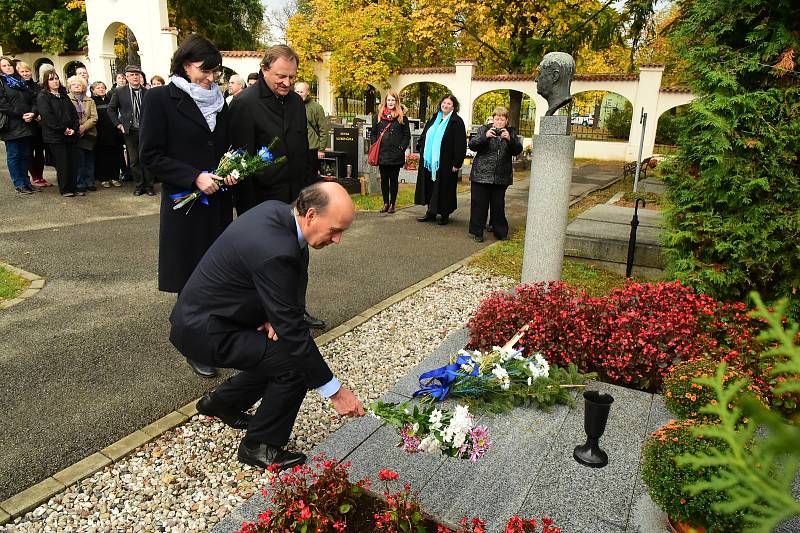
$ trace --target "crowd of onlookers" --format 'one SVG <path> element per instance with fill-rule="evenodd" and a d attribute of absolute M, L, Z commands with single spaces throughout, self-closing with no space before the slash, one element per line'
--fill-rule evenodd
<path fill-rule="evenodd" d="M 52 65 L 44 63 L 39 70 L 40 83 L 34 82 L 32 68 L 24 62 L 4 56 L 0 58 L 0 137 L 6 144 L 8 170 L 15 190 L 20 195 L 32 195 L 54 185 L 44 178 L 44 166 L 52 166 L 56 171 L 58 190 L 63 197 L 85 196 L 87 192 L 102 188 L 121 187 L 123 181 L 133 181 L 135 195 L 155 196 L 154 185 L 156 179 L 143 169 L 139 161 L 139 123 L 144 95 L 149 88 L 166 84 L 165 78 L 155 75 L 148 81 L 139 67 L 131 65 L 115 75 L 115 83 L 109 88 L 104 81 L 89 82 L 88 69 L 79 65 L 72 76 L 63 81 Z M 246 81 L 236 74 L 228 80 L 228 101 L 257 79 L 257 74 L 251 74 Z"/>

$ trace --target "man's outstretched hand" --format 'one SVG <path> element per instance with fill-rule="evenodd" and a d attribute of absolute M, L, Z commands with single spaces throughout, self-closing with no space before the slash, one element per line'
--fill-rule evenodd
<path fill-rule="evenodd" d="M 329 398 L 331 401 L 338 414 L 342 416 L 364 416 L 365 412 L 360 402 L 352 392 L 346 386 L 341 386 L 338 392 Z"/>

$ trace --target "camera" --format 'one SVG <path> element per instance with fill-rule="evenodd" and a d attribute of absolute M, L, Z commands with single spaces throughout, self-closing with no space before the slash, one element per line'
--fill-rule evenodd
<path fill-rule="evenodd" d="M 499 128 L 493 128 L 493 133 L 494 131 L 495 136 L 500 137 L 502 134 L 503 130 Z"/>

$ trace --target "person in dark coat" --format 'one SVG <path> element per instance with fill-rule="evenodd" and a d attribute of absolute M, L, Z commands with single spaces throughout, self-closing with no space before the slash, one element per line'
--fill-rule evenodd
<path fill-rule="evenodd" d="M 286 156 L 284 164 L 273 165 L 243 181 L 233 192 L 237 216 L 260 203 L 269 200 L 278 200 L 288 204 L 294 201 L 302 188 L 318 179 L 308 159 L 309 146 L 308 142 L 306 110 L 303 100 L 293 89 L 300 57 L 287 45 L 276 45 L 267 49 L 261 63 L 261 75 L 255 84 L 239 94 L 233 101 L 231 107 L 231 123 L 236 125 L 231 130 L 232 145 L 254 154 L 263 146 L 269 146 L 275 138 L 279 139 L 272 150 L 275 157 Z M 308 325 L 318 329 L 324 329 L 326 323 L 306 312 L 305 318 Z"/>
<path fill-rule="evenodd" d="M 60 194 L 65 197 L 83 196 L 85 193 L 77 191 L 78 168 L 80 157 L 77 144 L 79 128 L 79 119 L 76 109 L 70 100 L 65 88 L 61 84 L 58 74 L 53 70 L 48 70 L 42 81 L 42 90 L 37 97 L 37 106 L 42 118 L 41 123 L 43 140 L 54 161 Z"/>
<path fill-rule="evenodd" d="M 97 134 L 96 143 L 94 148 L 95 166 L 95 179 L 105 188 L 122 186 L 119 180 L 123 141 L 121 134 L 111 121 L 107 111 L 110 97 L 107 93 L 105 84 L 101 81 L 97 81 L 91 84 L 92 97 L 97 109 L 98 119 L 96 128 Z"/>
<path fill-rule="evenodd" d="M 30 122 L 34 127 L 34 136 L 32 139 L 32 148 L 28 162 L 28 171 L 30 175 L 32 185 L 34 189 L 53 186 L 44 178 L 43 174 L 45 163 L 44 145 L 41 130 L 37 119 Z M 26 62 L 18 61 L 15 66 L 17 72 L 19 76 L 26 84 L 31 93 L 35 105 L 37 96 L 41 88 L 32 78 L 32 72 L 30 67 Z"/>
<path fill-rule="evenodd" d="M 405 164 L 405 152 L 410 143 L 410 128 L 402 110 L 399 95 L 394 91 L 387 91 L 382 107 L 370 132 L 370 141 L 375 143 L 380 135 L 383 135 L 379 149 L 379 169 L 381 177 L 381 188 L 384 204 L 380 212 L 395 213 L 395 207 L 399 186 L 398 180 L 400 168 Z"/>
<path fill-rule="evenodd" d="M 140 68 L 134 65 L 128 65 L 125 70 L 127 85 L 119 87 L 112 95 L 107 109 L 110 119 L 123 135 L 128 158 L 128 164 L 134 180 L 134 195 L 138 196 L 144 194 L 155 196 L 153 175 L 143 169 L 140 160 L 140 140 L 141 118 L 144 111 L 147 91 L 143 84 L 144 74 Z"/>
<path fill-rule="evenodd" d="M 229 113 L 223 96 L 215 81 L 221 73 L 221 53 L 211 42 L 194 33 L 185 40 L 172 57 L 170 83 L 150 90 L 142 117 L 141 142 L 141 158 L 146 170 L 163 181 L 160 216 L 158 289 L 162 291 L 180 293 L 204 253 L 233 220 L 233 206 L 230 190 L 221 190 L 217 180 L 225 177 L 225 185 L 236 185 L 236 179 L 212 174 L 229 145 Z M 193 205 L 174 210 L 173 194 L 190 192 L 197 188 L 206 194 L 208 205 L 197 200 Z M 192 368 L 203 377 L 216 376 L 216 370 L 192 364 Z"/>
<path fill-rule="evenodd" d="M 456 194 L 458 174 L 466 154 L 466 132 L 464 122 L 458 114 L 459 104 L 455 96 L 449 93 L 442 98 L 439 105 L 440 111 L 427 122 L 417 145 L 420 156 L 420 162 L 415 193 L 415 204 L 428 206 L 426 214 L 418 218 L 418 222 L 434 222 L 439 214 L 438 225 L 446 225 L 449 221 L 449 215 L 458 208 Z"/>
<path fill-rule="evenodd" d="M 33 142 L 36 132 L 34 124 L 38 114 L 33 92 L 31 92 L 27 85 L 16 73 L 12 60 L 7 57 L 0 57 L 0 113 L 5 115 L 7 122 L 0 132 L 0 138 L 6 143 L 7 166 L 16 192 L 22 194 L 33 194 L 34 190 L 28 176 L 28 165 Z"/>
<path fill-rule="evenodd" d="M 275 157 L 286 156 L 287 160 L 283 164 L 273 165 L 243 181 L 235 191 L 236 213 L 240 215 L 265 200 L 278 200 L 289 204 L 298 197 L 299 191 L 311 181 L 311 169 L 308 159 L 308 145 L 306 111 L 303 99 L 292 90 L 299 61 L 295 52 L 286 45 L 277 45 L 268 49 L 261 63 L 262 75 L 253 86 L 239 94 L 231 103 L 231 122 L 236 125 L 231 132 L 232 145 L 236 148 L 243 148 L 253 155 L 263 146 L 268 146 L 275 138 L 279 140 L 272 151 Z"/>
<path fill-rule="evenodd" d="M 508 238 L 509 227 L 505 214 L 505 190 L 513 183 L 512 157 L 522 152 L 522 144 L 514 128 L 508 127 L 508 112 L 506 108 L 497 106 L 494 111 L 492 123 L 480 127 L 470 140 L 469 148 L 476 153 L 471 170 L 471 209 L 469 231 L 478 242 L 484 242 L 483 233 L 490 207 L 491 211 L 490 225 L 496 238 L 503 240 Z"/>
<path fill-rule="evenodd" d="M 317 347 L 303 318 L 304 305 L 297 297 L 308 281 L 308 247 L 319 249 L 338 242 L 354 220 L 354 206 L 346 190 L 337 183 L 319 182 L 301 191 L 294 206 L 275 201 L 261 203 L 236 219 L 208 250 L 180 294 L 170 317 L 170 342 L 184 355 L 210 365 L 242 370 L 202 398 L 197 405 L 198 413 L 219 418 L 231 427 L 247 430 L 238 449 L 239 462 L 265 468 L 273 464 L 282 469 L 306 462 L 305 454 L 285 450 L 302 402 L 308 390 L 313 389 L 329 400 L 340 415 L 363 416 L 364 410 L 355 395 L 334 376 Z M 252 418 L 244 412 L 260 400 L 260 405 Z"/>

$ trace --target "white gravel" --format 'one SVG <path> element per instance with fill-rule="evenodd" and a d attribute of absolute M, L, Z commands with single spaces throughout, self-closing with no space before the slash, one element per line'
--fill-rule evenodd
<path fill-rule="evenodd" d="M 0 528 L 0 532 L 74 532 L 139 531 L 198 532 L 208 530 L 261 487 L 263 471 L 238 463 L 236 452 L 242 433 L 206 417 L 198 415 L 120 460 L 52 498 L 45 504 Z M 506 290 L 513 286 L 513 280 L 489 276 L 479 271 L 462 268 L 373 317 L 358 327 L 324 346 L 322 352 L 335 374 L 366 403 L 379 398 L 441 342 L 452 331 L 463 326 L 480 301 L 494 290 Z M 309 392 L 301 409 L 289 447 L 308 452 L 344 423 L 316 393 Z"/>

